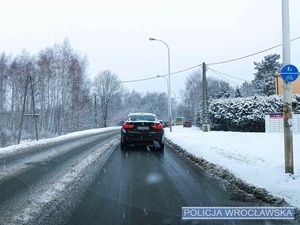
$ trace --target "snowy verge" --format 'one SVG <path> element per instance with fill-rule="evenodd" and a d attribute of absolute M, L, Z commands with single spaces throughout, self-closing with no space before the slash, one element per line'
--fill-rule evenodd
<path fill-rule="evenodd" d="M 2 170 L 0 170 L 0 183 L 11 177 L 17 177 L 19 173 L 20 174 L 25 172 L 35 167 L 36 164 L 44 165 L 46 164 L 53 159 L 57 157 L 73 150 L 81 146 L 83 146 L 96 140 L 99 138 L 98 135 L 92 136 L 91 135 L 81 140 L 71 141 L 66 145 L 63 144 L 55 147 L 53 150 L 49 151 L 36 151 L 35 154 L 25 155 L 27 156 L 18 158 L 17 163 L 13 162 L 14 163 L 4 163 L 3 166 Z M 48 140 L 49 146 L 51 142 Z M 36 148 L 30 148 L 32 150 Z"/>
<path fill-rule="evenodd" d="M 43 187 L 39 187 L 33 198 L 29 202 L 25 202 L 24 207 L 21 211 L 14 213 L 13 218 L 9 218 L 5 224 L 9 225 L 18 224 L 63 224 L 68 217 L 68 216 L 80 200 L 86 189 L 93 180 L 99 171 L 103 166 L 113 151 L 119 143 L 118 139 L 113 139 L 96 149 L 94 149 L 92 154 L 88 154 L 84 159 L 81 158 L 74 162 L 73 163 L 70 170 L 56 178 L 51 185 L 44 185 Z"/>
<path fill-rule="evenodd" d="M 294 174 L 286 174 L 284 170 L 284 138 L 282 133 L 254 133 L 226 132 L 220 131 L 202 132 L 198 127 L 184 128 L 181 126 L 173 126 L 173 133 L 165 128 L 166 140 L 172 145 L 179 155 L 187 160 L 201 170 L 221 181 L 225 188 L 232 193 L 232 198 L 242 198 L 239 200 L 261 202 L 261 204 L 284 205 L 290 205 L 299 209 L 295 210 L 299 213 L 300 203 L 300 170 L 299 166 L 300 144 L 300 134 L 295 134 L 293 139 L 294 145 Z"/>
<path fill-rule="evenodd" d="M 267 190 L 263 188 L 256 187 L 247 183 L 241 179 L 237 177 L 232 172 L 225 168 L 219 165 L 209 162 L 201 157 L 197 157 L 190 153 L 171 141 L 167 139 L 167 143 L 179 154 L 179 156 L 185 159 L 195 167 L 203 172 L 204 172 L 215 179 L 219 180 L 224 188 L 231 194 L 230 198 L 234 200 L 234 199 L 249 202 L 259 202 L 266 203 L 279 206 L 289 206 L 287 202 L 283 198 L 275 197 L 269 194 Z"/>
<path fill-rule="evenodd" d="M 239 178 L 229 170 L 223 167 L 213 163 L 211 163 L 206 160 L 202 158 L 197 157 L 175 144 L 170 140 L 166 138 L 166 143 L 182 158 L 191 164 L 195 168 L 203 172 L 216 181 L 223 189 L 229 193 L 231 201 L 233 200 L 258 203 L 259 205 L 268 206 L 272 206 L 285 207 L 290 206 L 294 207 L 286 202 L 284 198 L 277 197 L 270 194 L 266 189 L 257 187 L 250 184 Z M 285 221 L 291 224 L 296 224 L 300 223 L 300 212 L 299 208 L 296 208 L 295 217 L 294 221 Z"/>
<path fill-rule="evenodd" d="M 20 145 L 14 145 L 3 148 L 0 148 L 0 158 L 2 158 L 21 153 L 35 149 L 39 149 L 50 145 L 57 144 L 72 140 L 84 138 L 91 136 L 97 135 L 105 132 L 112 131 L 120 129 L 120 127 L 110 127 L 106 128 L 92 129 L 88 130 L 75 132 L 60 136 L 52 138 L 46 139 L 41 139 L 37 141 L 33 141 L 21 143 Z"/>

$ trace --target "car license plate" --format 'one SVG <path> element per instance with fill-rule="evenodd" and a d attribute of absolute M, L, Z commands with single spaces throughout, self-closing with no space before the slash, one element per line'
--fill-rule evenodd
<path fill-rule="evenodd" d="M 137 129 L 140 130 L 149 130 L 149 127 L 145 126 L 138 126 Z"/>

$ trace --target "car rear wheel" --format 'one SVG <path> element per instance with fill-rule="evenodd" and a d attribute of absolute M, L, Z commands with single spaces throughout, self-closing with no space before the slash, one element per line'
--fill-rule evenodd
<path fill-rule="evenodd" d="M 128 146 L 124 143 L 120 142 L 120 146 L 121 150 L 126 150 L 126 146 Z"/>
<path fill-rule="evenodd" d="M 161 147 L 157 149 L 160 151 L 164 151 L 164 143 L 161 143 L 160 146 Z"/>

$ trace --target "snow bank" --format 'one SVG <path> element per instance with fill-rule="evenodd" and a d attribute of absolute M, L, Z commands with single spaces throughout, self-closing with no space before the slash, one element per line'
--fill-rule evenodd
<path fill-rule="evenodd" d="M 300 166 L 299 162 L 300 154 L 300 134 L 294 134 L 294 175 L 289 174 L 285 174 L 284 161 L 284 138 L 282 133 L 250 133 L 228 132 L 217 131 L 203 132 L 196 127 L 190 128 L 184 128 L 181 126 L 174 126 L 172 133 L 166 127 L 166 137 L 190 153 L 198 158 L 202 158 L 209 162 L 228 170 L 237 177 L 249 184 L 267 190 L 271 195 L 286 199 L 289 204 L 300 208 Z"/>

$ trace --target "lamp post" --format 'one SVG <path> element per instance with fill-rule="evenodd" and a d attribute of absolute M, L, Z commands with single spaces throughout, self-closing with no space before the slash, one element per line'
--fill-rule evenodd
<path fill-rule="evenodd" d="M 157 75 L 157 77 L 160 77 L 166 79 L 167 85 L 167 93 L 169 93 L 169 82 L 168 78 L 167 78 L 164 76 Z M 169 119 L 170 115 L 170 111 L 169 110 L 170 110 L 169 105 L 169 94 L 168 96 L 168 111 L 167 109 L 168 113 L 168 120 L 170 123 Z M 171 127 L 170 130 L 171 132 Z"/>
<path fill-rule="evenodd" d="M 173 109 L 174 113 L 176 119 L 177 117 L 177 96 L 175 92 L 173 91 L 171 92 L 174 94 L 175 98 L 174 105 L 173 103 L 173 107 L 174 111 Z M 176 121 L 175 122 L 176 124 Z"/>
<path fill-rule="evenodd" d="M 168 112 L 170 132 L 172 132 L 172 121 L 171 104 L 171 91 L 170 74 L 170 52 L 169 47 L 166 42 L 163 41 L 158 39 L 153 38 L 149 38 L 150 41 L 159 41 L 165 44 L 167 48 L 168 52 L 168 81 L 167 79 L 168 83 Z"/>

